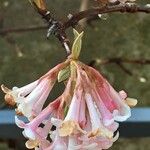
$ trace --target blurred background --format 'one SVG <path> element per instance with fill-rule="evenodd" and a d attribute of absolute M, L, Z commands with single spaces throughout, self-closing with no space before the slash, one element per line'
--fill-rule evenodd
<path fill-rule="evenodd" d="M 127 58 L 132 60 L 136 59 L 143 60 L 150 58 L 150 15 L 142 13 L 132 14 L 126 14 L 114 13 L 106 16 L 104 20 L 101 19 L 91 22 L 92 25 L 86 25 L 85 32 L 80 60 L 87 64 L 94 60 L 101 60 L 109 58 Z M 66 54 L 60 43 L 53 36 L 49 38 L 49 40 L 46 39 L 46 30 L 37 30 L 35 31 L 14 33 L 0 34 L 0 84 L 4 84 L 11 88 L 11 87 L 16 86 L 20 87 L 29 83 L 38 78 L 45 73 L 51 68 L 66 58 Z M 150 65 L 130 64 L 123 64 L 126 70 L 114 63 L 113 64 L 101 65 L 97 63 L 95 66 L 110 82 L 117 90 L 123 89 L 128 92 L 128 95 L 138 99 L 138 107 L 150 107 Z M 23 28 L 35 26 L 42 26 L 46 24 L 37 13 L 36 13 L 27 0 L 0 0 L 0 30 L 12 28 L 18 28 L 23 27 Z M 47 0 L 48 8 L 56 18 L 67 19 L 66 16 L 70 13 L 74 13 L 80 10 L 81 0 Z M 150 149 L 150 138 L 146 138 L 120 138 L 113 146 L 111 150 L 146 150 Z M 11 150 L 11 140 L 5 139 L 0 139 L 0 150 Z M 0 90 L 0 109 L 8 109 L 4 102 L 3 94 Z M 61 86 L 56 89 L 58 90 L 54 90 L 51 98 L 55 97 L 56 94 L 61 91 Z M 138 3 L 145 4 L 149 2 L 148 0 L 138 0 Z M 68 29 L 68 34 L 72 40 L 72 30 Z M 14 149 L 24 149 L 24 143 L 21 143 L 22 147 Z M 91 7 L 90 3 L 88 7 Z M 92 3 L 92 0 L 89 2 Z"/>

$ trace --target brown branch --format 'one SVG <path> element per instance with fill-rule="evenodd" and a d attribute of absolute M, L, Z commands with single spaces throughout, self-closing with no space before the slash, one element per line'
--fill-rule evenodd
<path fill-rule="evenodd" d="M 4 29 L 0 30 L 0 34 L 5 34 L 3 35 L 10 33 L 17 33 L 30 31 L 34 31 L 48 29 L 48 26 L 31 26 L 27 27 L 16 28 L 12 28 Z"/>
<path fill-rule="evenodd" d="M 94 17 L 94 18 L 98 16 L 98 14 L 110 13 L 117 12 L 126 13 L 124 12 L 131 13 L 142 12 L 146 13 L 150 13 L 150 7 L 146 6 L 141 6 L 128 4 L 120 5 L 116 5 L 101 7 L 86 10 L 75 14 L 70 18 L 67 21 L 63 22 L 59 21 L 53 18 L 48 10 L 38 8 L 38 6 L 33 2 L 34 5 L 37 11 L 42 17 L 44 19 L 47 21 L 49 29 L 48 32 L 48 37 L 50 34 L 54 34 L 59 40 L 61 42 L 67 53 L 67 55 L 70 55 L 71 52 L 70 51 L 69 41 L 66 34 L 66 30 L 70 27 L 73 27 L 78 24 L 79 21 L 83 19 L 90 19 Z M 21 32 L 39 30 L 48 28 L 45 26 L 38 26 L 36 27 L 32 27 L 13 29 L 4 29 L 0 31 L 0 34 L 5 34 L 15 32 Z"/>
<path fill-rule="evenodd" d="M 80 12 L 73 15 L 72 18 L 71 18 L 63 24 L 64 28 L 66 29 L 72 26 L 75 26 L 78 22 L 84 18 L 87 18 L 95 16 L 99 14 L 110 13 L 117 12 L 126 13 L 124 12 L 129 13 L 134 13 L 139 12 L 150 13 L 150 7 L 146 6 L 140 6 L 133 4 L 135 5 L 124 4 L 126 5 L 122 5 L 108 6 L 96 8 L 91 9 Z"/>
<path fill-rule="evenodd" d="M 108 59 L 107 62 L 108 63 L 125 63 L 136 64 L 145 65 L 149 65 L 150 63 L 150 59 L 135 59 L 135 60 L 123 58 L 110 58 L 112 59 Z"/>
<path fill-rule="evenodd" d="M 127 74 L 130 76 L 133 76 L 132 70 L 131 72 L 128 68 L 125 67 L 123 63 L 116 63 L 116 66 L 117 64 L 120 68 L 122 70 Z"/>
<path fill-rule="evenodd" d="M 49 23 L 49 30 L 50 32 L 54 32 L 55 35 L 59 40 L 65 48 L 67 52 L 67 53 L 69 56 L 71 52 L 69 46 L 69 40 L 67 38 L 65 30 L 70 27 L 74 27 L 79 21 L 85 18 L 88 18 L 99 14 L 115 12 L 119 12 L 123 13 L 126 12 L 130 13 L 141 12 L 150 13 L 150 7 L 145 6 L 131 5 L 127 4 L 123 5 L 105 6 L 106 7 L 95 8 L 79 12 L 79 13 L 72 15 L 72 16 L 68 21 L 64 22 L 62 22 L 58 21 L 51 17 L 50 12 L 47 10 L 41 10 L 34 2 L 35 8 L 36 6 L 37 11 L 43 18 L 44 19 Z M 49 35 L 49 32 L 48 33 Z"/>
<path fill-rule="evenodd" d="M 113 63 L 117 64 L 121 64 L 126 63 L 133 64 L 146 65 L 150 65 L 150 59 L 133 59 L 119 58 L 109 58 L 105 59 L 101 59 L 93 60 L 88 64 L 91 66 L 93 66 L 97 64 L 104 65 Z"/>
<path fill-rule="evenodd" d="M 44 6 L 44 9 L 39 8 L 35 2 L 34 1 L 32 2 L 35 7 L 35 8 L 39 15 L 41 15 L 43 19 L 47 21 L 49 28 L 47 33 L 47 37 L 49 37 L 50 33 L 51 34 L 55 35 L 58 40 L 62 43 L 62 45 L 65 49 L 67 53 L 67 55 L 70 55 L 71 51 L 69 45 L 69 41 L 66 34 L 64 28 L 63 30 L 62 22 L 59 21 L 52 17 L 50 11 L 48 11 Z"/>
<path fill-rule="evenodd" d="M 91 60 L 93 61 L 89 62 L 89 66 L 95 67 L 93 66 L 97 65 L 95 64 L 100 65 L 115 64 L 122 70 L 127 74 L 130 76 L 134 76 L 135 74 L 131 71 L 133 70 L 128 69 L 124 64 L 126 63 L 131 64 L 148 65 L 150 65 L 150 59 L 137 59 L 133 60 L 135 59 L 118 58 L 108 58 L 106 59 L 101 59 Z M 141 81 L 142 80 L 141 77 L 138 77 L 138 78 L 141 82 L 145 82 L 146 81 Z"/>
<path fill-rule="evenodd" d="M 72 15 L 71 19 L 70 17 L 66 22 L 63 22 L 57 21 L 52 18 L 49 11 L 43 10 L 45 11 L 37 9 L 38 13 L 51 25 L 54 24 L 55 21 L 58 23 L 61 29 L 61 30 L 65 30 L 70 27 L 73 26 L 73 27 L 81 20 L 85 18 L 89 19 L 89 22 L 92 19 L 96 19 L 98 18 L 98 14 L 109 13 L 117 12 L 126 13 L 124 12 L 131 13 L 142 12 L 146 13 L 150 13 L 150 7 L 144 6 L 133 5 L 129 5 L 125 4 L 127 5 L 122 5 L 108 6 L 97 8 L 90 9 L 83 11 L 80 12 Z M 5 34 L 15 32 L 20 32 L 31 31 L 44 29 L 49 28 L 46 26 L 33 26 L 29 27 L 19 28 L 6 29 L 0 30 L 0 34 Z"/>
<path fill-rule="evenodd" d="M 89 21 L 93 18 L 96 19 L 98 18 L 98 14 L 109 13 L 115 12 L 119 12 L 124 13 L 124 12 L 131 13 L 142 12 L 146 13 L 150 13 L 150 7 L 146 6 L 131 5 L 125 4 L 127 5 L 122 5 L 108 6 L 96 8 L 90 9 L 83 11 L 80 12 L 75 14 L 65 22 L 56 21 L 55 19 L 51 17 L 50 12 L 46 10 L 41 10 L 36 7 L 38 12 L 50 25 L 54 24 L 54 22 L 57 22 L 59 24 L 60 28 L 63 28 L 64 30 L 72 26 L 74 26 L 81 20 L 88 17 Z M 15 32 L 22 32 L 38 30 L 46 29 L 49 27 L 45 26 L 30 26 L 32 27 L 17 28 L 13 28 L 0 30 L 0 34 L 5 34 Z"/>

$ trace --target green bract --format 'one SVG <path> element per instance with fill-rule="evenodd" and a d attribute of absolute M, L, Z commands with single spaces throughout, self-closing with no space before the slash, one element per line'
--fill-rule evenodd
<path fill-rule="evenodd" d="M 58 82 L 60 82 L 64 81 L 70 77 L 70 66 L 68 66 L 66 67 L 60 71 L 59 70 L 58 77 Z"/>
<path fill-rule="evenodd" d="M 76 39 L 80 34 L 77 30 L 73 29 L 74 39 Z"/>
<path fill-rule="evenodd" d="M 72 58 L 74 59 L 78 59 L 78 58 L 80 54 L 82 43 L 83 32 L 79 33 L 74 29 L 73 31 L 74 33 L 75 38 L 72 48 Z"/>

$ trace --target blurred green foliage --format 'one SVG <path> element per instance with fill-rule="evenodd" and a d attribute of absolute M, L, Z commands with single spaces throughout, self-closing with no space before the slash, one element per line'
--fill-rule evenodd
<path fill-rule="evenodd" d="M 0 143 L 0 150 L 10 150 L 6 144 L 7 143 L 4 144 Z"/>
<path fill-rule="evenodd" d="M 141 13 L 133 14 L 127 14 L 113 13 L 108 16 L 107 20 L 101 20 L 93 22 L 94 27 L 86 26 L 82 50 L 80 58 L 83 62 L 88 63 L 92 60 L 98 58 L 102 59 L 106 58 L 119 57 L 133 59 L 141 59 L 150 58 L 150 15 Z M 65 59 L 65 52 L 60 43 L 52 36 L 48 41 L 46 38 L 46 30 L 18 33 L 12 33 L 5 36 L 0 36 L 0 84 L 3 83 L 9 87 L 17 86 L 19 87 L 31 82 L 31 81 L 35 80 L 54 66 Z M 114 64 L 96 66 L 102 74 L 104 74 L 114 87 L 118 90 L 125 89 L 130 97 L 137 98 L 139 101 L 138 106 L 150 106 L 150 91 L 149 93 L 150 85 L 150 65 L 140 65 L 126 64 L 124 65 L 136 75 L 132 76 L 129 76 Z M 33 25 L 43 25 L 44 23 L 42 19 L 36 13 L 28 2 L 27 0 L 0 0 L 0 28 L 10 28 L 25 27 Z M 48 3 L 50 9 L 55 17 L 65 19 L 68 14 L 78 11 L 80 3 L 80 0 L 49 0 Z M 147 146 L 148 139 L 125 139 L 120 139 L 111 149 L 120 150 L 123 148 L 125 150 L 129 149 L 134 150 L 144 150 L 141 145 L 145 144 Z M 144 77 L 148 80 L 144 83 L 141 83 L 138 78 L 140 77 Z M 53 97 L 61 90 L 61 88 L 57 88 L 53 93 Z M 3 103 L 3 95 L 1 91 L 0 96 L 0 104 Z M 148 3 L 148 0 L 138 1 L 138 2 L 143 4 Z M 72 38 L 72 30 L 68 29 L 68 33 Z M 126 148 L 126 143 L 130 144 Z"/>

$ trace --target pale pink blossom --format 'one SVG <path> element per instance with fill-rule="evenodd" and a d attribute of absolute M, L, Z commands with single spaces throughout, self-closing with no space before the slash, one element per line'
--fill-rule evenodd
<path fill-rule="evenodd" d="M 124 121 L 130 117 L 131 115 L 130 107 L 126 104 L 125 100 L 127 96 L 127 94 L 123 91 L 122 91 L 119 93 L 115 91 L 113 87 L 109 84 L 107 80 L 103 78 L 101 74 L 93 68 L 86 66 L 83 67 L 87 68 L 87 74 L 89 74 L 95 82 L 95 84 L 93 81 L 93 89 L 95 90 L 93 93 L 93 97 L 95 97 L 95 101 L 99 100 L 99 105 L 101 102 L 101 105 L 99 106 L 97 105 L 98 108 L 101 113 L 102 116 L 103 114 L 104 120 L 102 121 L 106 122 L 104 121 L 108 122 L 109 121 L 104 119 L 112 119 L 113 119 L 117 121 Z M 90 85 L 90 81 L 87 75 L 82 71 L 84 74 L 87 80 L 89 85 Z M 96 96 L 97 94 L 97 98 L 96 100 Z M 104 106 L 102 109 L 102 105 Z M 104 108 L 104 112 L 102 111 Z"/>
<path fill-rule="evenodd" d="M 122 90 L 118 93 L 101 74 L 93 68 L 86 65 L 78 61 L 71 60 L 71 58 L 69 58 L 70 75 L 68 77 L 65 82 L 65 90 L 59 97 L 44 108 L 43 107 L 47 98 L 57 79 L 58 72 L 66 67 L 65 63 L 60 64 L 51 70 L 46 74 L 36 81 L 24 87 L 20 88 L 16 88 L 12 90 L 7 89 L 6 87 L 2 86 L 3 91 L 6 93 L 6 100 L 9 96 L 9 100 L 17 104 L 17 109 L 22 112 L 24 116 L 25 116 L 29 119 L 29 123 L 25 123 L 17 118 L 19 117 L 15 118 L 17 126 L 23 129 L 23 134 L 28 140 L 26 143 L 26 147 L 29 149 L 35 148 L 35 150 L 91 150 L 93 149 L 98 150 L 107 149 L 111 147 L 114 142 L 118 139 L 120 133 L 115 134 L 119 126 L 119 122 L 127 120 L 131 115 L 131 111 L 129 106 L 133 106 L 138 102 L 134 99 L 128 98 L 126 92 Z M 51 142 L 47 140 L 49 136 L 51 138 Z M 56 129 L 52 130 L 53 125 Z M 43 123 L 43 127 L 39 126 Z"/>
<path fill-rule="evenodd" d="M 57 79 L 58 71 L 59 73 L 60 69 L 64 67 L 65 65 L 63 62 L 52 69 L 47 73 L 37 80 L 27 85 L 20 88 L 14 87 L 13 86 L 12 90 L 9 89 L 3 85 L 1 86 L 2 90 L 6 93 L 5 98 L 6 102 L 13 105 L 17 104 L 17 108 L 16 110 L 21 113 L 25 116 L 30 120 L 32 119 L 40 113 L 47 98 Z"/>

